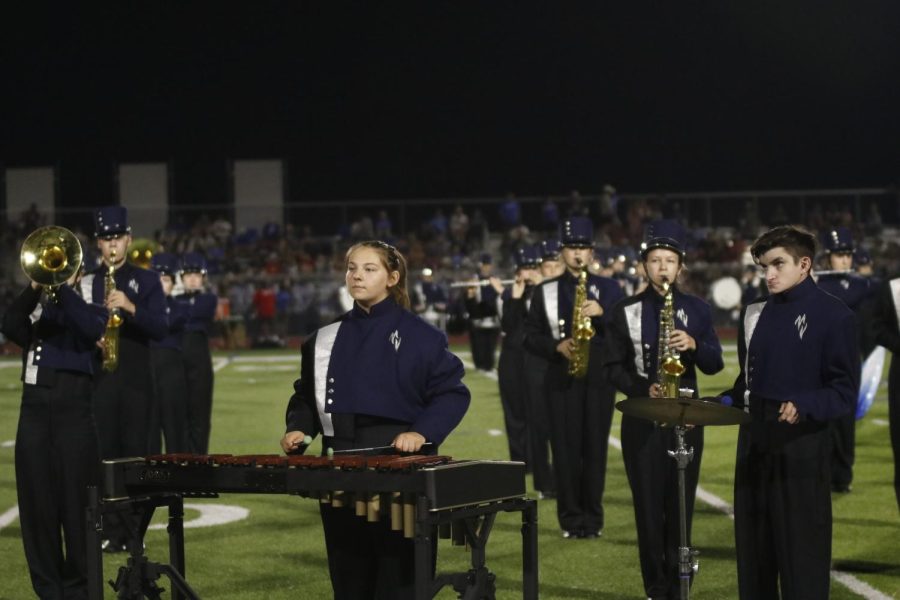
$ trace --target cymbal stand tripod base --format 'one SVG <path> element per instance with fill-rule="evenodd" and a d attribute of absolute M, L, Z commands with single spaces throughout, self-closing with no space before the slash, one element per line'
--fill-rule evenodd
<path fill-rule="evenodd" d="M 691 579 L 698 570 L 699 566 L 695 558 L 697 553 L 688 546 L 686 505 L 686 490 L 685 473 L 687 466 L 693 458 L 693 448 L 686 448 L 684 437 L 686 430 L 685 425 L 675 425 L 674 430 L 676 438 L 676 449 L 667 451 L 668 455 L 676 460 L 679 509 L 679 525 L 680 531 L 679 562 L 680 600 L 689 600 Z"/>

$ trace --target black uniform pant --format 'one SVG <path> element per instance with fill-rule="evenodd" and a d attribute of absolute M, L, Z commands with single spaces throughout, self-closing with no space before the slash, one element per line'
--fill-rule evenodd
<path fill-rule="evenodd" d="M 529 446 L 526 416 L 526 382 L 523 376 L 524 370 L 524 350 L 520 348 L 504 346 L 501 351 L 498 367 L 498 375 L 500 399 L 503 410 L 510 460 L 525 462 L 530 470 L 531 463 L 528 451 Z"/>
<path fill-rule="evenodd" d="M 556 484 L 550 458 L 550 421 L 549 400 L 546 387 L 547 362 L 542 359 L 526 352 L 524 360 L 525 396 L 526 419 L 529 447 L 528 454 L 533 475 L 533 485 L 536 490 L 546 493 L 556 494 Z"/>
<path fill-rule="evenodd" d="M 898 508 L 900 510 L 900 359 L 896 360 L 892 360 L 889 372 L 888 394 L 889 410 L 889 421 L 890 435 L 893 452 L 894 462 L 894 485 Z"/>
<path fill-rule="evenodd" d="M 101 459 L 124 457 L 145 456 L 149 448 L 149 424 L 152 405 L 153 386 L 150 368 L 149 348 L 123 338 L 120 342 L 120 357 L 117 369 L 112 372 L 101 372 L 96 376 L 93 398 L 94 411 L 100 440 Z"/>
<path fill-rule="evenodd" d="M 415 551 L 414 540 L 405 538 L 401 532 L 391 530 L 389 519 L 383 518 L 378 523 L 370 523 L 363 517 L 357 517 L 352 505 L 339 508 L 320 505 L 330 575 L 335 600 L 412 600 L 415 596 Z M 343 450 L 390 445 L 396 435 L 409 429 L 408 424 L 368 417 L 357 417 L 352 437 L 326 437 L 322 444 L 325 449 Z M 432 533 L 431 537 L 435 550 L 437 538 Z"/>
<path fill-rule="evenodd" d="M 86 487 L 96 484 L 99 459 L 98 441 L 91 405 L 91 384 L 89 375 L 57 371 L 55 385 L 51 387 L 24 385 L 15 449 L 15 467 L 21 532 L 25 554 L 34 590 L 42 600 L 87 598 L 86 536 L 85 510 L 87 505 Z"/>
<path fill-rule="evenodd" d="M 830 434 L 826 423 L 803 422 L 793 425 L 775 422 L 776 414 L 755 415 L 752 423 L 740 426 L 736 463 L 734 505 L 739 595 L 742 600 L 777 599 L 780 591 L 782 600 L 820 600 L 829 597 L 832 527 L 829 460 L 830 454 Z M 777 411 L 778 403 L 771 403 L 771 410 Z"/>
<path fill-rule="evenodd" d="M 565 386 L 552 386 L 549 391 L 551 411 L 551 439 L 557 488 L 557 517 L 562 530 L 574 532 L 597 532 L 604 527 L 602 500 L 604 491 L 608 449 L 608 440 L 612 418 L 615 390 L 608 386 L 588 385 L 588 378 L 580 379 L 569 378 Z"/>
<path fill-rule="evenodd" d="M 680 515 L 676 461 L 666 453 L 676 448 L 674 428 L 660 426 L 650 421 L 624 415 L 621 429 L 623 458 L 633 500 L 642 576 L 646 594 L 651 598 L 680 598 L 679 559 L 678 549 L 680 545 Z M 685 470 L 686 525 L 689 546 L 693 510 L 703 448 L 703 427 L 698 427 L 685 432 L 685 445 L 693 450 L 693 457 Z"/>
<path fill-rule="evenodd" d="M 102 459 L 146 456 L 149 452 L 151 413 L 153 406 L 153 383 L 151 374 L 149 348 L 134 341 L 120 337 L 118 368 L 111 372 L 102 372 L 96 376 L 93 397 L 93 406 L 100 442 L 100 455 Z M 104 523 L 104 537 L 114 545 L 120 547 L 126 544 L 130 536 L 128 529 L 119 515 L 113 513 L 106 516 Z"/>
<path fill-rule="evenodd" d="M 834 488 L 846 488 L 851 484 L 853 476 L 853 466 L 855 459 L 855 434 L 856 420 L 854 407 L 853 413 L 832 421 L 830 423 L 832 450 L 831 457 L 831 483 Z"/>
<path fill-rule="evenodd" d="M 488 328 L 470 327 L 470 343 L 473 363 L 476 369 L 489 371 L 494 368 L 496 347 L 499 331 L 495 328 Z"/>
<path fill-rule="evenodd" d="M 213 388 L 214 378 L 207 334 L 200 332 L 185 332 L 183 339 L 183 349 L 184 365 L 187 387 L 189 435 L 189 442 L 192 453 L 206 454 L 208 450 L 211 427 L 211 416 L 213 397 Z"/>
<path fill-rule="evenodd" d="M 149 449 L 151 453 L 159 453 L 161 449 L 160 431 L 164 435 L 166 453 L 186 453 L 191 451 L 188 440 L 187 389 L 182 352 L 178 349 L 165 347 L 151 347 L 150 353 L 154 392 L 154 400 L 151 418 Z"/>

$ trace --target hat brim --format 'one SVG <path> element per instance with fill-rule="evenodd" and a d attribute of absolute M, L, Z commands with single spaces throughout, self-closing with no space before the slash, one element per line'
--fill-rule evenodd
<path fill-rule="evenodd" d="M 595 245 L 591 242 L 582 241 L 584 242 L 569 242 L 561 244 L 562 249 L 563 248 L 591 249 L 593 249 Z"/>
<path fill-rule="evenodd" d="M 112 238 L 131 233 L 131 227 L 126 227 L 124 228 L 119 228 L 112 230 L 106 230 L 102 232 L 95 232 L 95 237 L 98 239 L 107 239 Z"/>
<path fill-rule="evenodd" d="M 640 253 L 642 258 L 646 258 L 646 255 L 651 251 L 657 249 L 664 249 L 672 251 L 676 253 L 683 258 L 685 253 L 683 248 L 673 243 L 664 241 L 655 241 L 642 244 Z"/>

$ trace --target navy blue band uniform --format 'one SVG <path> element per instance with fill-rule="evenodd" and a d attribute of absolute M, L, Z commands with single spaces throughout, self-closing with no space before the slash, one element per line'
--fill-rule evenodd
<path fill-rule="evenodd" d="M 820 276 L 817 282 L 821 289 L 842 300 L 849 309 L 856 315 L 859 346 L 863 357 L 866 353 L 863 345 L 867 337 L 863 323 L 863 311 L 872 297 L 873 291 L 870 280 L 853 273 Z M 849 414 L 832 422 L 832 441 L 831 474 L 832 487 L 834 491 L 849 492 L 853 477 L 853 465 L 855 461 L 855 437 L 856 417 L 855 410 Z"/>
<path fill-rule="evenodd" d="M 187 386 L 189 444 L 192 452 L 204 455 L 208 451 L 211 428 L 211 417 L 213 401 L 214 377 L 209 342 L 209 334 L 216 314 L 218 299 L 214 293 L 202 291 L 190 291 L 176 297 L 176 301 L 184 307 L 188 314 L 183 337 L 183 353 Z"/>
<path fill-rule="evenodd" d="M 752 422 L 740 426 L 735 473 L 735 524 L 739 590 L 741 599 L 778 597 L 778 584 L 784 598 L 827 598 L 829 593 L 832 527 L 829 458 L 830 445 L 828 421 L 848 414 L 855 407 L 860 378 L 860 361 L 855 320 L 852 312 L 840 300 L 821 290 L 809 276 L 789 290 L 756 301 L 743 309 L 739 323 L 738 358 L 741 370 L 728 397 L 752 416 Z M 778 421 L 779 410 L 783 402 L 791 402 L 797 408 L 800 420 L 796 425 Z"/>
<path fill-rule="evenodd" d="M 149 439 L 147 426 L 152 405 L 152 379 L 148 366 L 150 362 L 149 340 L 162 340 L 169 334 L 165 310 L 165 297 L 157 274 L 125 262 L 113 273 L 117 289 L 123 292 L 136 307 L 134 316 L 123 311 L 124 322 L 119 333 L 119 366 L 114 372 L 97 372 L 94 398 L 95 412 L 101 444 L 101 457 L 105 459 L 126 456 L 141 456 L 147 454 Z M 104 276 L 108 268 L 102 265 L 82 278 L 81 285 L 82 294 L 94 304 L 103 305 L 105 301 Z"/>
<path fill-rule="evenodd" d="M 528 351 L 547 361 L 546 379 L 543 387 L 548 393 L 547 401 L 550 408 L 551 444 L 557 496 L 557 515 L 560 526 L 566 537 L 597 536 L 604 526 L 602 499 L 604 489 L 609 429 L 611 425 L 615 391 L 601 376 L 600 354 L 607 319 L 613 306 L 625 296 L 621 288 L 613 279 L 590 274 L 586 284 L 588 300 L 596 300 L 604 310 L 603 316 L 591 318 L 596 334 L 592 337 L 587 376 L 580 380 L 568 375 L 568 361 L 556 349 L 561 341 L 571 337 L 571 323 L 577 279 L 568 271 L 559 277 L 542 283 L 534 292 L 524 327 L 524 345 Z"/>
<path fill-rule="evenodd" d="M 357 306 L 334 323 L 320 329 L 303 343 L 300 374 L 286 412 L 286 431 L 301 431 L 309 435 L 323 434 L 323 449 L 343 450 L 390 445 L 398 433 L 416 431 L 433 444 L 433 451 L 461 421 L 469 405 L 471 394 L 462 382 L 464 371 L 461 361 L 449 351 L 445 334 L 387 298 L 372 307 L 368 314 Z M 336 598 L 410 598 L 413 582 L 413 542 L 390 530 L 388 523 L 362 523 L 350 512 L 322 505 L 321 510 L 332 583 Z M 360 555 L 359 548 L 365 546 L 366 552 Z"/>
<path fill-rule="evenodd" d="M 887 280 L 879 289 L 875 299 L 872 314 L 872 332 L 876 343 L 890 351 L 894 357 L 900 356 L 900 277 Z M 888 383 L 889 425 L 894 462 L 894 487 L 898 509 L 900 509 L 900 360 L 892 360 L 889 368 Z"/>
<path fill-rule="evenodd" d="M 633 499 L 641 568 L 645 592 L 651 598 L 680 597 L 679 562 L 680 531 L 676 462 L 666 454 L 676 446 L 673 428 L 623 414 L 621 430 L 623 458 Z M 651 384 L 657 383 L 659 320 L 665 299 L 650 285 L 644 291 L 619 303 L 614 309 L 602 355 L 605 376 L 627 397 L 648 397 Z M 695 341 L 697 349 L 680 353 L 685 370 L 681 378 L 681 387 L 694 389 L 694 397 L 699 397 L 697 370 L 709 375 L 719 372 L 724 366 L 721 345 L 714 330 L 710 306 L 706 302 L 675 287 L 673 293 L 676 329 L 687 332 Z M 686 432 L 685 444 L 693 448 L 693 458 L 685 471 L 688 545 L 690 545 L 691 520 L 703 449 L 703 427 L 696 427 Z"/>
<path fill-rule="evenodd" d="M 87 597 L 87 583 L 85 511 L 87 506 L 86 486 L 96 484 L 99 450 L 91 403 L 93 356 L 106 324 L 107 310 L 88 304 L 69 286 L 63 285 L 57 291 L 58 302 L 39 303 L 43 293 L 28 286 L 10 305 L 3 317 L 2 332 L 23 349 L 23 392 L 16 439 L 15 467 L 21 534 L 34 592 L 42 598 Z"/>
<path fill-rule="evenodd" d="M 476 369 L 488 371 L 493 370 L 495 363 L 495 356 L 500 329 L 500 322 L 499 317 L 501 298 L 495 289 L 489 283 L 475 288 L 474 297 L 465 299 L 466 310 L 469 316 L 469 327 L 470 343 L 473 363 Z M 479 281 L 486 281 L 488 277 L 480 277 Z"/>
<path fill-rule="evenodd" d="M 182 339 L 189 314 L 187 307 L 170 296 L 165 296 L 168 333 L 162 340 L 150 342 L 151 371 L 154 384 L 154 408 L 157 425 L 151 427 L 150 452 L 159 454 L 161 450 L 160 430 L 165 443 L 166 453 L 186 453 L 191 451 L 188 435 L 188 392 L 183 353 Z"/>

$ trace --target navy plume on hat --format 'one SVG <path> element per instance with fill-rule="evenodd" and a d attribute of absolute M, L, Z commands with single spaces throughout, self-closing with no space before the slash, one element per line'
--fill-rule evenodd
<path fill-rule="evenodd" d="M 178 269 L 177 260 L 175 254 L 165 253 L 160 253 L 154 254 L 151 260 L 151 265 L 152 269 L 162 274 L 170 275 L 174 275 Z"/>
<path fill-rule="evenodd" d="M 127 211 L 126 207 L 120 206 L 107 206 L 99 208 L 95 211 L 95 235 L 101 238 L 115 236 L 123 234 L 130 233 L 131 229 L 128 225 L 127 220 Z"/>
<path fill-rule="evenodd" d="M 181 263 L 181 272 L 197 272 L 205 274 L 207 271 L 207 266 L 205 258 L 200 253 L 190 252 L 183 255 Z"/>
<path fill-rule="evenodd" d="M 681 224 L 674 220 L 667 219 L 653 221 L 648 224 L 645 230 L 644 242 L 641 243 L 640 252 L 642 259 L 646 257 L 647 253 L 651 250 L 661 248 L 671 250 L 683 257 L 685 252 L 685 233 Z"/>
<path fill-rule="evenodd" d="M 577 216 L 568 218 L 561 223 L 561 245 L 564 247 L 576 247 L 589 248 L 593 247 L 593 228 L 590 219 L 586 217 Z"/>
<path fill-rule="evenodd" d="M 536 268 L 541 262 L 537 246 L 526 246 L 520 248 L 516 251 L 515 258 L 516 268 Z"/>
<path fill-rule="evenodd" d="M 559 240 L 554 238 L 541 241 L 541 257 L 545 260 L 558 260 L 560 253 L 561 245 Z"/>
<path fill-rule="evenodd" d="M 841 226 L 830 229 L 826 234 L 824 241 L 824 245 L 826 252 L 830 253 L 835 252 L 853 252 L 854 246 L 852 234 L 849 228 Z"/>

